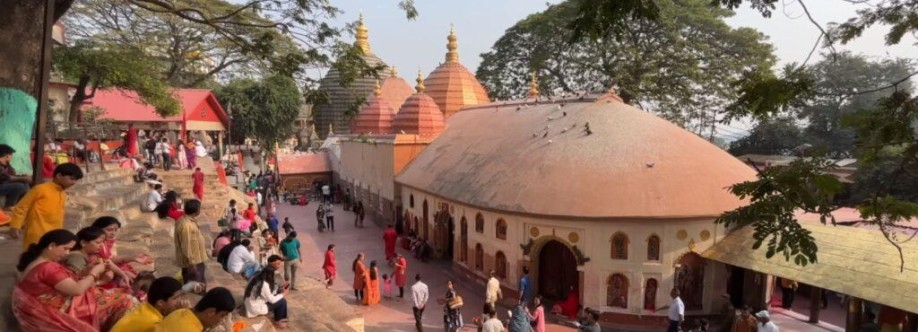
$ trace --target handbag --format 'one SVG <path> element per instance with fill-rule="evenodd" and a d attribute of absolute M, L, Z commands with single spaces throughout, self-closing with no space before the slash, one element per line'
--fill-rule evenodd
<path fill-rule="evenodd" d="M 461 308 L 464 305 L 463 300 L 461 296 L 457 294 L 455 294 L 448 302 L 449 309 L 453 310 Z"/>

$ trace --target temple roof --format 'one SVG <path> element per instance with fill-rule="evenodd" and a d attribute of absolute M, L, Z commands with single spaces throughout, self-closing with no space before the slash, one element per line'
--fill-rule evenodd
<path fill-rule="evenodd" d="M 597 96 L 537 103 L 505 102 L 467 108 L 449 118 L 447 128 L 395 179 L 399 183 L 456 202 L 482 208 L 514 213 L 581 218 L 600 218 L 669 219 L 718 216 L 745 203 L 727 191 L 727 186 L 755 179 L 754 171 L 721 149 L 692 133 L 654 115 L 623 103 L 613 96 Z"/>
<path fill-rule="evenodd" d="M 391 106 L 393 110 L 398 110 L 408 97 L 414 94 L 414 89 L 402 78 L 398 76 L 397 70 L 393 67 L 390 72 L 390 76 L 382 81 L 381 88 L 381 94 L 380 98 L 385 101 Z"/>
<path fill-rule="evenodd" d="M 360 134 L 387 134 L 391 133 L 392 123 L 395 116 L 395 110 L 391 107 L 389 103 L 382 99 L 382 90 L 378 81 L 373 95 L 369 98 L 369 102 L 361 108 L 351 127 L 351 133 Z"/>
<path fill-rule="evenodd" d="M 431 72 L 424 82 L 427 87 L 427 92 L 436 102 L 447 118 L 465 107 L 475 105 L 484 104 L 490 101 L 486 91 L 482 85 L 468 69 L 459 62 L 457 48 L 457 39 L 454 29 L 451 29 L 448 39 L 446 61 Z"/>
<path fill-rule="evenodd" d="M 333 66 L 321 80 L 319 90 L 326 93 L 328 101 L 316 103 L 313 112 L 320 137 L 326 138 L 331 124 L 336 134 L 349 134 L 349 112 L 354 110 L 360 100 L 373 92 L 377 78 L 372 76 L 360 77 L 351 82 L 348 87 L 341 86 L 341 73 Z M 363 51 L 362 59 L 371 67 L 380 66 L 387 66 L 377 55 L 373 53 L 368 40 L 368 32 L 361 15 L 355 33 L 356 37 L 355 46 Z M 379 79 L 387 79 L 390 74 L 388 70 L 378 72 Z"/>
<path fill-rule="evenodd" d="M 424 82 L 419 71 L 417 79 L 418 85 L 416 89 L 417 93 L 409 97 L 404 103 L 395 117 L 392 128 L 393 133 L 398 134 L 412 134 L 427 137 L 437 136 L 445 127 L 443 114 L 433 99 L 425 93 L 425 87 Z"/>

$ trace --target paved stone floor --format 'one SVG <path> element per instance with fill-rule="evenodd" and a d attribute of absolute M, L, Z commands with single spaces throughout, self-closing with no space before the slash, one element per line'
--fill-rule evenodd
<path fill-rule="evenodd" d="M 336 232 L 318 232 L 315 217 L 316 203 L 312 202 L 304 207 L 282 203 L 277 210 L 281 219 L 288 216 L 296 228 L 304 257 L 304 264 L 298 277 L 319 279 L 324 276 L 321 267 L 323 260 L 325 248 L 332 243 L 336 245 L 336 257 L 339 275 L 331 289 L 348 303 L 354 304 L 355 300 L 352 287 L 353 275 L 350 267 L 357 254 L 361 252 L 366 254 L 365 262 L 369 265 L 369 261 L 376 260 L 380 265 L 380 273 L 391 274 L 392 270 L 386 265 L 382 237 L 383 229 L 368 218 L 364 228 L 355 228 L 353 213 L 342 210 L 340 205 L 335 206 Z M 409 287 L 416 273 L 421 273 L 423 281 L 429 286 L 431 299 L 423 319 L 425 330 L 442 331 L 442 306 L 436 305 L 435 299 L 444 295 L 446 291 L 446 281 L 453 279 L 459 292 L 463 297 L 465 305 L 462 313 L 466 324 L 462 331 L 474 331 L 475 327 L 471 324 L 472 318 L 479 314 L 483 303 L 484 286 L 458 281 L 453 278 L 448 261 L 431 261 L 425 264 L 409 256 L 405 250 L 398 250 L 408 258 Z M 414 331 L 414 324 L 410 291 L 406 286 L 406 295 L 403 301 L 383 298 L 380 304 L 370 307 L 356 306 L 357 310 L 365 316 L 365 331 Z M 573 331 L 573 329 L 552 324 L 548 331 Z M 501 319 L 507 319 L 506 310 L 499 310 L 498 314 Z M 393 295 L 398 296 L 398 290 L 393 286 Z"/>

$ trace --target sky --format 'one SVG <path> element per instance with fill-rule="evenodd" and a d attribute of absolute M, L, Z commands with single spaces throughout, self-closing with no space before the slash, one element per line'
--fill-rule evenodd
<path fill-rule="evenodd" d="M 506 30 L 525 17 L 545 9 L 547 2 L 557 4 L 560 0 L 469 0 L 455 1 L 433 0 L 416 0 L 419 17 L 411 21 L 407 20 L 403 11 L 398 7 L 398 0 L 333 0 L 332 4 L 345 12 L 331 22 L 339 26 L 356 21 L 360 13 L 364 14 L 372 49 L 386 63 L 399 69 L 399 74 L 413 84 L 419 67 L 425 76 L 444 60 L 450 24 L 454 24 L 458 38 L 460 60 L 473 74 L 480 63 L 480 54 L 487 52 Z M 755 28 L 767 36 L 779 60 L 778 67 L 791 63 L 804 61 L 821 32 L 808 20 L 800 4 L 794 0 L 784 0 L 778 4 L 771 18 L 764 18 L 757 12 L 745 6 L 737 10 L 737 15 L 726 20 L 731 26 Z M 848 45 L 836 46 L 837 50 L 848 50 L 876 59 L 899 57 L 915 57 L 918 53 L 915 36 L 908 36 L 897 46 L 886 46 L 884 39 L 885 27 L 874 27 Z M 843 22 L 856 15 L 858 6 L 842 0 L 807 0 L 806 4 L 816 21 L 825 26 L 833 22 Z M 719 134 L 730 140 L 746 135 L 752 124 L 742 121 L 718 126 Z M 820 49 L 810 62 L 821 60 Z"/>

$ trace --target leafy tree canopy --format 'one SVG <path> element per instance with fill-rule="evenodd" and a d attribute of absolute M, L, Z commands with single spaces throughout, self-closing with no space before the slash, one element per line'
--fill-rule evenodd
<path fill-rule="evenodd" d="M 897 184 L 910 174 L 918 174 L 918 139 L 915 132 L 915 122 L 918 117 L 918 98 L 903 87 L 918 71 L 910 68 L 883 84 L 844 91 L 832 91 L 831 86 L 820 86 L 807 69 L 809 57 L 802 62 L 788 66 L 780 75 L 764 71 L 748 71 L 736 85 L 740 90 L 740 96 L 728 108 L 724 121 L 746 116 L 761 120 L 786 114 L 791 108 L 803 105 L 811 96 L 849 98 L 881 91 L 892 92 L 874 104 L 851 106 L 858 109 L 841 121 L 854 130 L 853 154 L 858 157 L 860 168 L 885 170 L 872 175 L 866 184 L 863 176 L 854 185 L 872 189 L 873 193 L 854 203 L 867 223 L 878 226 L 889 243 L 900 250 L 900 260 L 903 270 L 905 263 L 900 244 L 913 238 L 909 236 L 897 236 L 896 223 L 918 216 L 918 206 L 912 198 L 895 196 Z M 819 157 L 796 162 L 790 167 L 760 171 L 758 180 L 735 185 L 730 189 L 735 195 L 750 199 L 750 204 L 722 215 L 717 221 L 728 226 L 749 225 L 755 228 L 756 248 L 767 242 L 767 257 L 778 254 L 801 265 L 816 261 L 818 248 L 809 232 L 794 219 L 794 212 L 798 210 L 819 214 L 823 223 L 835 223 L 830 213 L 839 207 L 832 198 L 843 188 L 837 178 L 826 175 L 833 164 Z M 821 45 L 829 51 L 828 59 L 835 60 L 840 56 L 834 45 L 846 43 L 858 37 L 869 27 L 880 24 L 887 26 L 886 43 L 890 45 L 898 44 L 905 35 L 918 33 L 918 0 L 881 0 L 871 1 L 846 22 L 823 27 L 814 20 L 805 0 L 798 0 L 806 15 L 821 33 L 813 49 Z M 581 38 L 622 38 L 627 22 L 608 18 L 642 14 L 641 8 L 652 8 L 647 3 L 661 4 L 660 0 L 576 0 L 579 6 L 578 20 L 570 24 L 582 30 Z M 745 3 L 769 18 L 778 0 L 713 0 L 713 6 L 734 9 Z M 592 3 L 622 2 L 616 5 L 588 6 Z M 814 113 L 806 117 L 821 121 Z"/>
<path fill-rule="evenodd" d="M 477 76 L 496 99 L 520 98 L 526 96 L 532 71 L 537 72 L 541 93 L 549 95 L 591 90 L 604 90 L 614 86 L 620 95 L 628 102 L 656 112 L 684 126 L 694 125 L 695 131 L 710 130 L 720 111 L 737 97 L 736 90 L 730 83 L 739 80 L 744 72 L 768 70 L 775 62 L 771 47 L 760 33 L 748 28 L 731 29 L 723 20 L 734 14 L 728 10 L 710 8 L 705 0 L 660 0 L 654 2 L 660 13 L 657 21 L 631 16 L 621 19 L 621 33 L 618 38 L 587 39 L 567 44 L 577 31 L 564 27 L 578 15 L 577 1 L 572 0 L 551 6 L 543 12 L 531 15 L 510 28 L 483 57 Z"/>
<path fill-rule="evenodd" d="M 787 117 L 778 117 L 765 120 L 757 124 L 751 131 L 749 135 L 736 140 L 730 143 L 729 152 L 736 156 L 748 154 L 783 155 L 790 155 L 794 149 L 801 145 L 803 141 L 801 131 L 793 118 Z"/>
<path fill-rule="evenodd" d="M 232 129 L 234 137 L 239 138 L 251 137 L 256 139 L 260 147 L 266 151 L 273 151 L 276 144 L 291 137 L 294 132 L 294 122 L 303 105 L 302 93 L 293 79 L 283 75 L 271 75 L 260 80 L 246 79 L 236 79 L 215 91 L 215 95 L 222 105 L 232 110 Z"/>
<path fill-rule="evenodd" d="M 157 78 L 152 61 L 141 51 L 133 48 L 110 44 L 96 44 L 85 42 L 81 42 L 70 46 L 62 46 L 54 49 L 55 65 L 56 69 L 69 79 L 76 82 L 76 92 L 72 98 L 69 116 L 71 124 L 76 122 L 80 108 L 85 100 L 93 97 L 98 89 L 113 88 L 127 89 L 136 91 L 143 103 L 153 106 L 162 117 L 179 114 L 181 110 L 181 105 L 173 96 L 168 86 Z"/>

